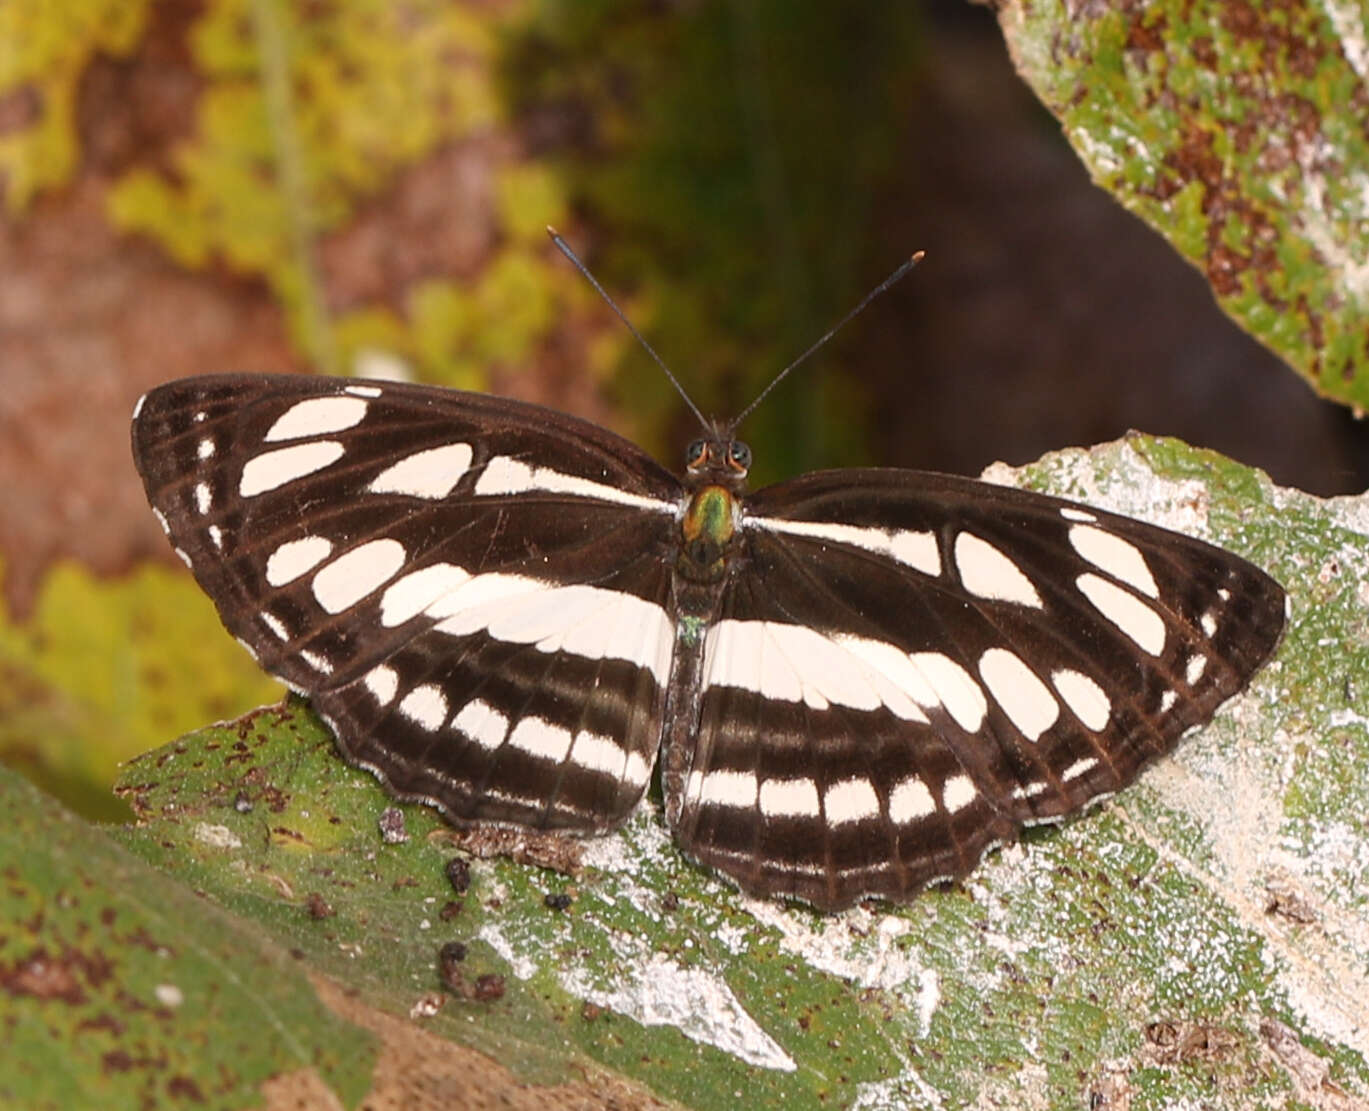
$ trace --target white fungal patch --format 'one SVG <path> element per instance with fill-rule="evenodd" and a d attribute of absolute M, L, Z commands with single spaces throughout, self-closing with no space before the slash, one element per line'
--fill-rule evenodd
<path fill-rule="evenodd" d="M 471 446 L 465 443 L 455 443 L 419 451 L 402 459 L 385 469 L 369 483 L 368 490 L 374 494 L 397 494 L 426 499 L 439 499 L 447 497 L 469 469 L 473 454 Z"/>
<path fill-rule="evenodd" d="M 317 441 L 266 452 L 249 459 L 243 467 L 239 484 L 239 495 L 245 498 L 254 497 L 321 470 L 341 459 L 345 453 L 344 445 L 337 441 Z"/>
<path fill-rule="evenodd" d="M 1041 599 L 1032 583 L 1010 557 L 988 542 L 970 532 L 962 532 L 957 535 L 954 545 L 955 564 L 962 584 L 972 594 L 989 600 L 1010 602 L 1039 609 L 1044 607 Z"/>
<path fill-rule="evenodd" d="M 377 539 L 363 544 L 344 553 L 318 571 L 311 584 L 315 599 L 329 614 L 337 614 L 353 606 L 390 580 L 404 565 L 406 552 L 402 544 L 392 539 Z"/>
<path fill-rule="evenodd" d="M 1144 651 L 1157 658 L 1163 652 L 1166 636 L 1165 625 L 1159 614 L 1148 604 L 1111 582 L 1091 573 L 1085 573 L 1077 578 L 1076 585 L 1098 612 Z"/>
<path fill-rule="evenodd" d="M 312 570 L 331 555 L 333 548 L 332 541 L 320 536 L 309 536 L 281 544 L 268 558 L 265 573 L 267 583 L 274 588 L 284 586 Z"/>
<path fill-rule="evenodd" d="M 1085 525 L 1077 525 L 1069 530 L 1069 541 L 1080 556 L 1100 569 L 1152 598 L 1159 599 L 1159 590 L 1142 552 L 1134 545 L 1121 537 L 1098 528 Z"/>
<path fill-rule="evenodd" d="M 309 398 L 296 403 L 276 420 L 263 438 L 265 442 L 275 442 L 329 434 L 354 427 L 364 419 L 369 405 L 364 399 L 344 396 Z"/>

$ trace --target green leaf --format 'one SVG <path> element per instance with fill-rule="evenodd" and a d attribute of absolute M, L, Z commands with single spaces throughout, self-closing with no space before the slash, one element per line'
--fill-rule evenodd
<path fill-rule="evenodd" d="M 1369 66 L 1369 9 L 1361 4 L 1278 4 L 1160 1 L 1141 5 L 1007 3 L 999 18 L 1019 71 L 1055 116 L 1097 182 L 1158 231 L 1205 274 L 1224 310 L 1296 368 L 1320 393 L 1362 409 L 1369 406 L 1369 265 L 1369 134 L 1364 125 Z"/>
<path fill-rule="evenodd" d="M 34 1111 L 80 1108 L 186 1107 L 237 1109 L 260 1105 L 265 1081 L 310 1069 L 337 1102 L 353 1107 L 365 1091 L 374 1052 L 371 1036 L 334 1015 L 320 1003 L 302 965 L 258 928 L 238 922 L 112 843 L 102 832 L 69 814 L 6 768 L 0 767 L 0 806 L 7 817 L 0 835 L 0 1030 L 0 1105 Z"/>
<path fill-rule="evenodd" d="M 488 1052 L 525 1081 L 551 1081 L 585 1069 L 609 1069 L 694 1108 L 735 1107 L 739 1091 L 758 1106 L 822 1107 L 1086 1106 L 1094 1094 L 1128 1100 L 1134 1109 L 1195 1105 L 1247 1109 L 1323 1106 L 1369 1094 L 1369 831 L 1369 716 L 1365 715 L 1368 502 L 1274 490 L 1260 474 L 1176 442 L 1138 437 L 1090 451 L 1061 452 L 1019 473 L 997 468 L 990 477 L 1023 482 L 1210 537 L 1264 565 L 1290 589 L 1293 619 L 1277 660 L 1206 729 L 1115 799 L 1059 828 L 1038 828 L 988 858 L 964 884 L 928 892 L 903 909 L 875 903 L 834 917 L 741 895 L 685 860 L 670 842 L 657 804 L 647 803 L 619 834 L 588 842 L 573 878 L 518 859 L 474 860 L 472 889 L 457 895 L 443 875 L 457 838 L 430 810 L 401 807 L 408 840 L 390 844 L 379 831 L 390 802 L 372 779 L 338 760 L 326 730 L 298 700 L 198 734 L 135 761 L 121 782 L 141 821 L 121 837 L 131 849 L 266 931 L 372 1006 L 403 1016 L 440 987 L 436 952 L 448 940 L 469 945 L 458 988 L 424 1025 L 432 1032 Z M 503 996 L 478 998 L 472 987 L 481 976 L 503 976 Z M 574 895 L 565 911 L 543 902 L 554 892 Z M 327 906 L 330 916 L 310 919 L 306 906 Z"/>

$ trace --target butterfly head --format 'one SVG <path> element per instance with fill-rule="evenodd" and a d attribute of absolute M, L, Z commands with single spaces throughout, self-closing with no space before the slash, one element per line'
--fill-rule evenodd
<path fill-rule="evenodd" d="M 725 429 L 717 429 L 711 436 L 697 439 L 690 444 L 686 452 L 686 470 L 694 485 L 717 484 L 737 493 L 744 484 L 752 462 L 751 448 L 745 443 L 732 438 Z"/>

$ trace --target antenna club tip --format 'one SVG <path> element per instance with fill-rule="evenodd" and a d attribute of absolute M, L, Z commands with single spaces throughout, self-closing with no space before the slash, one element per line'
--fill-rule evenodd
<path fill-rule="evenodd" d="M 547 233 L 551 239 L 555 240 L 560 238 L 558 231 L 551 225 L 547 224 L 545 227 Z"/>
<path fill-rule="evenodd" d="M 916 264 L 921 262 L 926 257 L 926 250 L 919 249 L 910 256 L 909 262 L 912 264 Z"/>

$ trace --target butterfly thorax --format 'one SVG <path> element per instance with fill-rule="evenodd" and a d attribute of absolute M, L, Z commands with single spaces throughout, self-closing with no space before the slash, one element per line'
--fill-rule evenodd
<path fill-rule="evenodd" d="M 686 456 L 686 488 L 689 498 L 680 520 L 681 547 L 677 561 L 677 571 L 685 579 L 695 582 L 717 582 L 725 576 L 728 556 L 736 533 L 739 514 L 738 497 L 743 493 L 751 459 L 750 448 L 745 444 L 720 434 L 691 443 Z"/>

